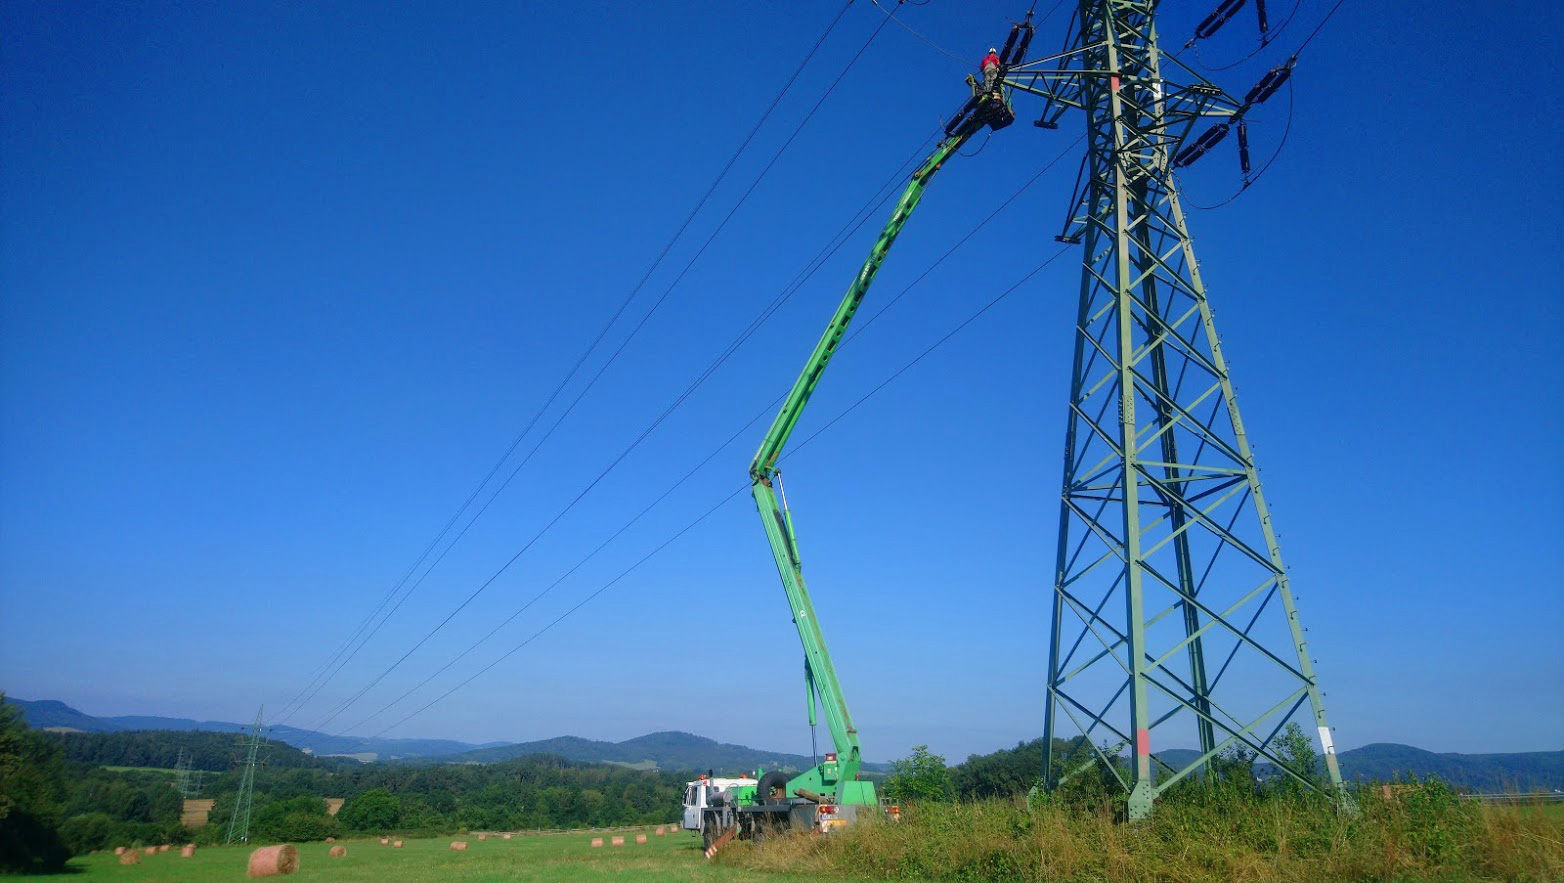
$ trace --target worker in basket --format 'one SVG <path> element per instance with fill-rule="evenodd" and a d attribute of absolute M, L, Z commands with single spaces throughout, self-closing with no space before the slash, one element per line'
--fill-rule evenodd
<path fill-rule="evenodd" d="M 1001 64 L 997 49 L 991 47 L 981 63 L 980 68 L 983 84 L 983 91 L 991 92 L 996 88 L 1000 73 Z"/>

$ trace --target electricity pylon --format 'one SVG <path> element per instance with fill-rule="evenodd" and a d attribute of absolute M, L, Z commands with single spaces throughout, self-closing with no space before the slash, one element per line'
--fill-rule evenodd
<path fill-rule="evenodd" d="M 245 742 L 246 754 L 241 781 L 225 840 L 226 844 L 241 843 L 248 843 L 253 797 L 254 776 L 262 739 L 262 717 L 264 706 L 262 706 Z"/>
<path fill-rule="evenodd" d="M 183 799 L 190 799 L 195 797 L 199 794 L 202 784 L 202 771 L 193 770 L 193 757 L 187 749 L 179 748 L 176 763 L 176 787 Z"/>
<path fill-rule="evenodd" d="M 1243 115 L 1275 92 L 1292 69 L 1289 62 L 1239 100 L 1158 50 L 1154 0 L 1080 0 L 1062 53 L 1013 65 L 1004 73 L 1007 87 L 1047 99 L 1037 126 L 1053 129 L 1064 114 L 1078 108 L 1085 115 L 1087 150 L 1061 241 L 1083 244 L 1083 265 L 1076 318 L 1052 612 L 1045 732 L 1047 789 L 1092 769 L 1107 770 L 1127 794 L 1129 818 L 1146 818 L 1159 796 L 1231 746 L 1250 752 L 1306 785 L 1317 788 L 1317 771 L 1302 768 L 1276 738 L 1305 705 L 1320 739 L 1329 783 L 1321 788 L 1344 798 L 1334 745 L 1278 543 L 1186 224 L 1174 174 L 1238 124 L 1244 153 Z M 1054 736 L 1079 736 L 1080 754 L 1055 759 Z M 1184 764 L 1155 754 L 1161 747 L 1198 747 L 1198 756 Z M 1208 119 L 1216 122 L 1186 146 L 1192 128 Z"/>

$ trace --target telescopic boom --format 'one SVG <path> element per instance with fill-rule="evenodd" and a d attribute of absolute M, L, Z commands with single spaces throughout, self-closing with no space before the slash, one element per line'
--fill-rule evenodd
<path fill-rule="evenodd" d="M 803 578 L 796 536 L 776 465 L 804 409 L 845 334 L 887 254 L 921 198 L 932 177 L 963 144 L 986 125 L 997 130 L 1015 119 L 1000 91 L 982 92 L 975 86 L 973 98 L 946 128 L 947 135 L 916 170 L 869 254 L 824 331 L 759 448 L 749 468 L 753 492 L 804 650 L 811 713 L 819 696 L 837 755 L 788 783 L 787 797 L 804 790 L 820 795 L 833 794 L 841 804 L 874 804 L 873 783 L 856 781 L 862 760 L 859 740 Z"/>

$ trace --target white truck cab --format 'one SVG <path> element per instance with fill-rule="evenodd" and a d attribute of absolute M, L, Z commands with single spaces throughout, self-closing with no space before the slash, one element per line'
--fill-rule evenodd
<path fill-rule="evenodd" d="M 758 783 L 757 779 L 750 777 L 711 777 L 703 775 L 696 780 L 688 782 L 684 797 L 683 828 L 687 830 L 703 830 L 704 810 L 718 803 L 729 801 L 728 794 L 731 789 L 742 786 L 755 787 Z"/>

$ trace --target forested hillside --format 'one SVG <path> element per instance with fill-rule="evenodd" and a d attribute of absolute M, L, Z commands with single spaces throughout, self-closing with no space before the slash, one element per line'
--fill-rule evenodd
<path fill-rule="evenodd" d="M 232 767 L 241 751 L 241 738 L 233 734 L 198 731 L 180 732 L 153 730 L 137 731 L 56 733 L 47 734 L 60 742 L 67 760 L 91 765 L 164 768 L 175 768 L 181 748 L 191 755 L 193 769 L 209 771 L 226 771 Z M 281 768 L 320 767 L 349 761 L 334 761 L 315 758 L 276 740 L 264 740 L 261 755 L 268 766 Z"/>
<path fill-rule="evenodd" d="M 462 829 L 520 830 L 671 822 L 679 817 L 685 775 L 570 762 L 554 756 L 532 756 L 499 763 L 417 767 L 314 758 L 279 743 L 267 743 L 265 764 L 256 769 L 252 833 L 255 839 L 306 841 L 347 834 L 446 834 Z M 95 733 L 53 733 L 30 729 L 0 695 L 0 807 L 7 811 L 0 828 L 0 868 L 39 871 L 57 866 L 67 855 L 118 845 L 221 841 L 232 815 L 240 778 L 238 743 L 233 734 L 154 731 Z M 181 747 L 191 752 L 196 769 L 208 771 L 198 796 L 215 800 L 208 825 L 193 832 L 180 827 L 182 798 L 168 769 L 175 765 Z M 326 797 L 347 799 L 337 816 L 327 815 Z"/>

